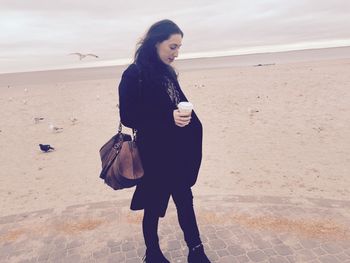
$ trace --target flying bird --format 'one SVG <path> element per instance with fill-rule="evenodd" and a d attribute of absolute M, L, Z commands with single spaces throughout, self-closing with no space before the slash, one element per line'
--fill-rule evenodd
<path fill-rule="evenodd" d="M 94 58 L 99 58 L 97 55 L 89 53 L 88 54 L 84 54 L 76 52 L 77 53 L 72 53 L 68 55 L 75 55 L 79 56 L 80 61 L 81 60 L 86 57 L 89 56 L 96 57 Z"/>
<path fill-rule="evenodd" d="M 39 144 L 41 151 L 46 152 L 51 151 L 49 150 L 53 150 L 55 149 L 48 144 L 47 145 L 45 144 Z"/>

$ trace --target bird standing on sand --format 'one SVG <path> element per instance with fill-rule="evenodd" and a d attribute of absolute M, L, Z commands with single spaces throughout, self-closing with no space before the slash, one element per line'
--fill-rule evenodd
<path fill-rule="evenodd" d="M 58 132 L 64 129 L 62 128 L 61 128 L 54 126 L 51 122 L 49 125 L 49 129 L 53 132 Z"/>
<path fill-rule="evenodd" d="M 89 56 L 96 57 L 94 58 L 99 58 L 97 55 L 89 53 L 88 54 L 84 54 L 76 52 L 77 53 L 72 53 L 68 55 L 78 55 L 80 60 L 81 60 L 86 57 Z"/>
<path fill-rule="evenodd" d="M 73 126 L 74 124 L 75 126 L 75 123 L 79 120 L 77 118 L 73 117 L 71 117 L 70 120 Z"/>
<path fill-rule="evenodd" d="M 259 112 L 259 110 L 255 109 L 248 108 L 247 111 L 251 117 L 252 116 L 254 115 L 254 114 Z"/>
<path fill-rule="evenodd" d="M 35 116 L 34 121 L 36 124 L 40 122 L 42 120 L 44 120 L 44 118 L 40 117 L 36 117 Z"/>
<path fill-rule="evenodd" d="M 54 148 L 47 144 L 48 145 L 44 144 L 39 144 L 41 151 L 46 152 L 51 151 L 49 150 L 54 150 Z"/>

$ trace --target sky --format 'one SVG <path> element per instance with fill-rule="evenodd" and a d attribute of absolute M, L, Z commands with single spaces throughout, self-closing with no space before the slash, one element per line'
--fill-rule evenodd
<path fill-rule="evenodd" d="M 136 44 L 153 23 L 162 19 L 170 19 L 177 23 L 184 33 L 179 59 L 198 57 L 219 56 L 327 47 L 350 46 L 350 0 L 344 0 L 198 0 L 178 0 L 174 1 L 154 0 L 143 1 L 135 0 L 58 0 L 54 1 L 44 0 L 0 0 L 0 73 L 17 72 L 80 67 L 105 66 L 131 63 L 136 48 Z M 87 57 L 80 61 L 77 56 L 68 54 L 76 52 L 97 54 L 99 58 Z"/>

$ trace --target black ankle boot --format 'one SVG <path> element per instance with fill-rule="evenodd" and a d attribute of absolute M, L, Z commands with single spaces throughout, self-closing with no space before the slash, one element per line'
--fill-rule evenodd
<path fill-rule="evenodd" d="M 170 261 L 168 261 L 166 257 L 165 257 L 160 249 L 146 249 L 146 252 L 143 258 L 143 262 L 148 263 L 170 263 Z"/>
<path fill-rule="evenodd" d="M 193 248 L 189 249 L 188 259 L 188 263 L 211 263 L 207 256 L 206 255 L 204 251 L 203 243 Z"/>

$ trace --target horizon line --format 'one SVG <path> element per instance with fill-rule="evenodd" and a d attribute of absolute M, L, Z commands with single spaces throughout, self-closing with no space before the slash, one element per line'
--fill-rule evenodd
<path fill-rule="evenodd" d="M 231 57 L 236 56 L 253 55 L 275 53 L 291 52 L 296 51 L 317 50 L 324 49 L 339 48 L 350 47 L 350 43 L 344 45 L 321 47 L 299 48 L 288 48 L 284 49 L 281 45 L 279 49 L 274 46 L 275 50 L 271 50 L 269 46 L 260 49 L 262 50 L 258 52 L 258 49 L 240 49 L 224 51 L 214 51 L 190 53 L 186 53 L 182 54 L 180 58 L 176 59 L 178 61 L 182 61 L 194 59 L 213 58 Z M 127 65 L 132 63 L 133 58 L 123 58 L 119 59 L 100 61 L 94 61 L 87 63 L 83 65 L 75 66 L 68 65 L 54 68 L 42 69 L 23 71 L 1 72 L 0 71 L 0 75 L 22 73 L 28 73 L 48 71 L 53 71 L 92 68 L 114 67 Z"/>

